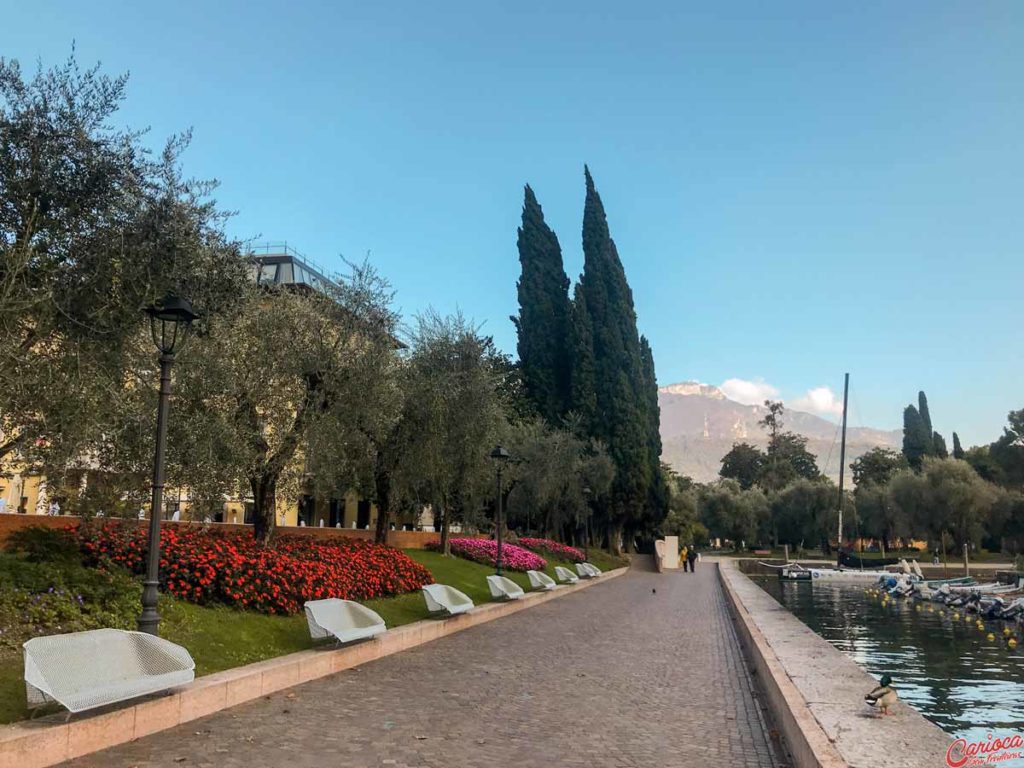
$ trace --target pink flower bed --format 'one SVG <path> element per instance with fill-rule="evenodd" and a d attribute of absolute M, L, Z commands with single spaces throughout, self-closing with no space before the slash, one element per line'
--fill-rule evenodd
<path fill-rule="evenodd" d="M 497 542 L 493 540 L 470 538 L 459 538 L 449 540 L 452 554 L 473 561 L 492 566 L 496 566 L 497 548 Z M 502 550 L 502 565 L 505 569 L 518 571 L 537 570 L 543 570 L 547 563 L 543 558 L 533 552 L 518 546 L 503 543 Z M 440 541 L 434 541 L 427 545 L 429 549 L 440 550 Z"/>
<path fill-rule="evenodd" d="M 585 562 L 584 553 L 578 549 L 549 539 L 521 537 L 517 540 L 519 545 L 535 552 L 555 558 L 572 562 Z"/>

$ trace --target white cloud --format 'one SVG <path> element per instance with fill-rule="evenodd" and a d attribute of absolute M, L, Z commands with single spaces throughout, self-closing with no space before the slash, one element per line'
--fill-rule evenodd
<path fill-rule="evenodd" d="M 720 388 L 727 398 L 745 405 L 762 405 L 765 400 L 778 397 L 779 390 L 761 379 L 751 381 L 737 378 L 731 378 L 723 382 Z"/>
<path fill-rule="evenodd" d="M 809 390 L 801 397 L 794 400 L 790 405 L 795 409 L 821 415 L 840 416 L 843 409 L 842 400 L 829 386 L 821 386 Z"/>

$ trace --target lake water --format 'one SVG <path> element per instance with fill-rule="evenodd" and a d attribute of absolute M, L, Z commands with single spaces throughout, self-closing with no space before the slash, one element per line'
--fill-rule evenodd
<path fill-rule="evenodd" d="M 990 620 L 982 632 L 976 628 L 977 615 L 953 621 L 952 610 L 938 604 L 896 599 L 884 607 L 879 599 L 866 596 L 864 587 L 784 582 L 775 577 L 753 577 L 757 583 L 796 616 L 875 677 L 889 673 L 901 700 L 912 706 L 951 735 L 984 740 L 989 732 L 997 737 L 1024 732 L 1024 637 L 1015 624 Z M 1011 628 L 1020 644 L 1011 651 L 1003 634 L 1004 627 Z M 996 634 L 994 642 L 987 639 L 988 633 Z M 1016 766 L 1019 761 L 1001 763 Z"/>

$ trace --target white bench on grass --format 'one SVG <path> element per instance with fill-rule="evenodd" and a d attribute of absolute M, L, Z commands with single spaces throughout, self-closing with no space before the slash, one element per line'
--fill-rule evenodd
<path fill-rule="evenodd" d="M 374 611 L 354 601 L 333 598 L 319 600 L 307 601 L 304 606 L 311 637 L 315 640 L 334 636 L 340 644 L 372 637 L 387 630 L 384 620 Z"/>
<path fill-rule="evenodd" d="M 594 566 L 588 563 L 585 562 L 581 563 L 576 563 L 575 565 L 578 575 L 584 578 L 593 578 L 602 574 L 602 572 Z"/>
<path fill-rule="evenodd" d="M 553 590 L 558 584 L 546 574 L 542 572 L 534 570 L 528 570 L 527 573 L 531 586 L 536 589 Z"/>
<path fill-rule="evenodd" d="M 592 564 L 586 562 L 582 565 L 590 572 L 592 577 L 596 577 L 602 575 L 603 572 L 598 568 Z"/>
<path fill-rule="evenodd" d="M 504 576 L 492 575 L 487 577 L 487 581 L 492 597 L 497 598 L 502 598 L 510 600 L 516 600 L 522 598 L 526 592 L 516 583 Z"/>
<path fill-rule="evenodd" d="M 194 680 L 195 663 L 185 648 L 150 634 L 112 629 L 99 629 L 87 631 L 32 638 L 23 644 L 27 701 L 33 709 L 55 701 L 73 714 L 187 684 Z"/>
<path fill-rule="evenodd" d="M 451 615 L 462 614 L 475 606 L 472 599 L 462 592 L 450 586 L 435 583 L 424 586 L 422 590 L 428 611 L 433 612 L 445 611 Z"/>
<path fill-rule="evenodd" d="M 556 566 L 555 569 L 556 576 L 563 582 L 571 584 L 577 583 L 579 580 L 578 576 L 569 569 L 562 566 Z"/>

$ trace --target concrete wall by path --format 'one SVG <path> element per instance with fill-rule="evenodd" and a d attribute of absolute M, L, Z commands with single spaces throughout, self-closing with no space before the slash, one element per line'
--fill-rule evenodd
<path fill-rule="evenodd" d="M 677 536 L 667 536 L 663 539 L 659 539 L 655 541 L 654 563 L 657 571 L 662 572 L 666 570 L 678 570 L 680 566 L 679 559 L 679 545 Z"/>
<path fill-rule="evenodd" d="M 190 684 L 166 692 L 75 716 L 67 722 L 57 715 L 0 727 L 0 768 L 43 768 L 127 742 L 194 720 L 257 698 L 372 661 L 591 587 L 622 575 L 628 570 L 623 567 L 571 585 L 559 585 L 555 590 L 532 592 L 515 601 L 482 604 L 463 614 L 444 619 L 428 619 L 390 629 L 373 639 L 338 648 L 322 647 L 283 656 L 201 677 Z"/>
<path fill-rule="evenodd" d="M 951 738 L 907 704 L 899 702 L 892 717 L 873 716 L 862 697 L 877 684 L 874 678 L 800 621 L 742 573 L 734 560 L 724 559 L 719 562 L 719 573 L 746 655 L 759 676 L 773 715 L 798 768 L 843 768 L 940 768 L 945 765 L 945 754 Z M 899 691 L 899 670 L 894 670 L 894 687 Z"/>

